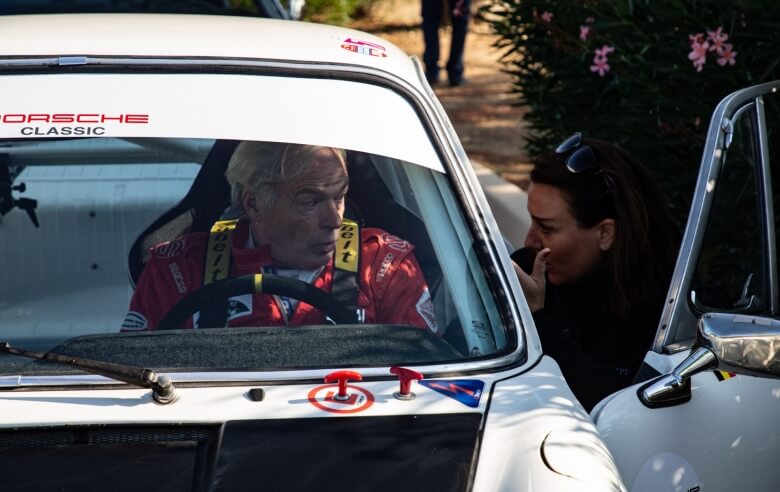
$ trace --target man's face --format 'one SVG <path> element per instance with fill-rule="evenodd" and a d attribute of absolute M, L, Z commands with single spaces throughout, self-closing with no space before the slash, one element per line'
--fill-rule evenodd
<path fill-rule="evenodd" d="M 554 285 L 563 285 L 575 283 L 598 266 L 602 258 L 602 240 L 599 225 L 589 228 L 580 227 L 570 210 L 568 204 L 559 188 L 541 183 L 532 183 L 528 191 L 528 210 L 532 221 L 525 240 L 525 246 L 537 250 L 550 248 L 547 264 L 547 280 Z"/>
<path fill-rule="evenodd" d="M 344 165 L 331 149 L 320 149 L 305 173 L 297 179 L 283 184 L 277 188 L 274 202 L 253 223 L 253 232 L 256 238 L 269 245 L 275 265 L 280 267 L 304 269 L 316 269 L 328 262 L 335 249 L 338 232 L 344 214 L 344 198 L 348 188 L 348 176 Z"/>

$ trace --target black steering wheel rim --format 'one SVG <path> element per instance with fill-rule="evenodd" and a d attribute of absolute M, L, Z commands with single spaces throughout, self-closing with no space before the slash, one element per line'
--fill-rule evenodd
<path fill-rule="evenodd" d="M 270 274 L 251 274 L 214 281 L 189 294 L 174 305 L 166 314 L 157 327 L 157 330 L 165 330 L 178 329 L 196 312 L 206 303 L 239 295 L 260 293 L 270 295 L 278 295 L 295 299 L 310 305 L 317 309 L 327 317 L 337 324 L 357 324 L 357 314 L 344 306 L 335 296 L 301 280 Z"/>

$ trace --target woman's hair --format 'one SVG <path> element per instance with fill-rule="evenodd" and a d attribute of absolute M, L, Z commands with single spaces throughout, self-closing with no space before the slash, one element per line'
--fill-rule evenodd
<path fill-rule="evenodd" d="M 341 149 L 319 146 L 257 141 L 243 141 L 236 148 L 228 164 L 225 175 L 231 188 L 231 204 L 237 210 L 243 210 L 242 197 L 244 189 L 253 191 L 260 206 L 265 207 L 276 201 L 276 189 L 281 184 L 298 178 L 306 172 L 318 152 L 323 149 L 330 149 L 341 162 L 345 164 L 345 152 Z"/>
<path fill-rule="evenodd" d="M 616 222 L 615 238 L 611 248 L 605 255 L 605 267 L 610 280 L 609 304 L 614 315 L 626 319 L 643 311 L 660 307 L 672 274 L 678 246 L 678 235 L 672 221 L 665 201 L 648 171 L 632 156 L 620 148 L 606 142 L 593 139 L 583 139 L 582 145 L 591 147 L 598 166 L 575 174 L 566 168 L 566 159 L 571 152 L 548 155 L 536 160 L 531 176 L 531 182 L 552 185 L 560 190 L 579 226 L 585 228 L 593 227 L 605 218 L 612 218 Z"/>

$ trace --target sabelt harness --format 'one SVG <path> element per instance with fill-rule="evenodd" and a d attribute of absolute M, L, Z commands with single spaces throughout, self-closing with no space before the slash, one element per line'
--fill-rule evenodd
<path fill-rule="evenodd" d="M 349 219 L 343 219 L 340 229 L 334 254 L 334 270 L 331 285 L 331 294 L 349 310 L 357 313 L 359 322 L 363 322 L 365 318 L 364 309 L 357 310 L 357 300 L 359 288 L 358 279 L 360 247 L 360 230 L 357 222 Z M 209 234 L 204 269 L 203 285 L 229 278 L 231 266 L 232 237 L 240 219 L 218 220 L 212 227 Z M 228 299 L 213 299 L 203 307 L 198 325 L 204 327 L 226 327 L 228 313 Z"/>

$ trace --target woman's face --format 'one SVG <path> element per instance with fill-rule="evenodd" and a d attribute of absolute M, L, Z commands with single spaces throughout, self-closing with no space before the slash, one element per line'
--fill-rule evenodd
<path fill-rule="evenodd" d="M 554 285 L 565 285 L 574 283 L 595 269 L 602 260 L 603 254 L 611 248 L 614 237 L 615 228 L 614 219 L 605 219 L 591 228 L 581 228 L 572 214 L 561 190 L 555 186 L 532 182 L 528 191 L 528 210 L 532 221 L 525 240 L 526 247 L 538 250 L 549 247 L 550 251 L 547 261 L 547 280 Z"/>

